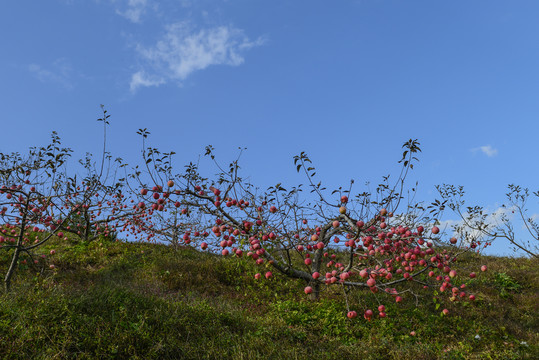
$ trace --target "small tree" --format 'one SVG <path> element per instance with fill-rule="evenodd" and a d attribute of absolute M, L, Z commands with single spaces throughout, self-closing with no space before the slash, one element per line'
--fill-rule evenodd
<path fill-rule="evenodd" d="M 530 195 L 529 189 L 512 184 L 508 185 L 507 202 L 501 206 L 502 211 L 498 211 L 490 213 L 480 206 L 465 206 L 464 196 L 465 192 L 462 186 L 444 184 L 436 187 L 443 200 L 433 203 L 433 207 L 440 214 L 447 206 L 458 215 L 461 221 L 452 227 L 455 232 L 465 238 L 467 243 L 473 248 L 488 245 L 497 238 L 505 238 L 514 247 L 514 251 L 521 250 L 529 256 L 539 258 L 539 225 L 536 219 L 530 216 L 526 205 Z M 531 239 L 521 239 L 516 237 L 513 224 L 508 212 L 516 215 L 522 222 Z M 532 193 L 535 197 L 539 198 L 539 190 Z"/>
<path fill-rule="evenodd" d="M 63 238 L 68 231 L 81 239 L 89 241 L 100 236 L 112 236 L 125 219 L 132 214 L 133 209 L 128 209 L 125 203 L 126 196 L 121 193 L 122 181 L 107 186 L 107 182 L 114 181 L 111 175 L 110 158 L 104 146 L 100 168 L 95 167 L 89 155 L 83 163 L 87 174 L 82 180 L 78 180 L 76 175 L 68 176 L 67 161 L 71 155 L 72 149 L 61 147 L 60 137 L 53 131 L 51 144 L 45 147 L 31 148 L 25 157 L 17 153 L 8 154 L 0 153 L 0 218 L 2 222 L 0 229 L 0 251 L 11 253 L 11 261 L 4 278 L 4 287 L 6 291 L 10 290 L 13 277 L 22 256 L 27 256 L 33 265 L 39 263 L 35 252 L 44 244 L 56 237 Z M 103 108 L 103 118 L 98 120 L 103 122 L 105 135 L 108 115 Z M 107 159 L 110 166 L 104 167 Z"/>

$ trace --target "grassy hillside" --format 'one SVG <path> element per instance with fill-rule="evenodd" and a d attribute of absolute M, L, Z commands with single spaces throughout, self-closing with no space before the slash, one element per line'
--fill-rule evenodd
<path fill-rule="evenodd" d="M 360 317 L 350 320 L 345 317 L 345 304 L 339 295 L 326 290 L 319 302 L 310 302 L 303 292 L 305 284 L 276 275 L 271 279 L 255 280 L 253 275 L 264 270 L 247 261 L 203 253 L 187 248 L 174 251 L 163 245 L 111 242 L 94 242 L 85 244 L 50 243 L 41 252 L 48 254 L 52 248 L 57 251 L 46 260 L 56 268 L 25 266 L 17 273 L 12 293 L 0 295 L 0 358 L 11 359 L 117 359 L 356 359 L 539 359 L 539 262 L 525 259 L 470 256 L 463 261 L 467 270 L 476 271 L 482 263 L 488 265 L 490 271 L 478 274 L 478 279 L 469 285 L 478 298 L 475 303 L 444 304 L 450 311 L 449 316 L 442 316 L 431 296 L 422 297 L 418 308 L 411 297 L 403 304 L 386 303 L 388 318 L 367 321 Z M 349 299 L 360 314 L 367 307 L 376 308 L 375 298 L 369 295 Z M 0 268 L 4 274 L 9 262 L 4 251 L 0 251 Z"/>

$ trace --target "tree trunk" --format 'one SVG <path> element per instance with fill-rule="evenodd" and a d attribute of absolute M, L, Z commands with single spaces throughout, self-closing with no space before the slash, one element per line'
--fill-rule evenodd
<path fill-rule="evenodd" d="M 320 292 L 320 285 L 321 285 L 319 281 L 312 281 L 311 284 L 309 284 L 312 288 L 313 290 L 311 294 L 310 295 L 310 300 L 314 301 L 318 301 L 319 300 Z"/>
<path fill-rule="evenodd" d="M 8 293 L 10 290 L 12 277 L 13 277 L 17 265 L 21 250 L 20 251 L 20 246 L 18 243 L 18 245 L 14 252 L 10 266 L 6 274 L 4 281 L 5 292 Z"/>

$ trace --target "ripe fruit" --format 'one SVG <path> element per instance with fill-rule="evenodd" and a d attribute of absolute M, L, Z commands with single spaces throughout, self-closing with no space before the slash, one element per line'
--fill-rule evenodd
<path fill-rule="evenodd" d="M 270 279 L 268 278 L 272 277 L 272 272 L 271 271 L 267 271 L 265 275 L 266 279 Z"/>
<path fill-rule="evenodd" d="M 457 239 L 453 237 L 450 239 L 450 243 L 452 244 L 456 244 L 457 243 Z"/>
<path fill-rule="evenodd" d="M 443 315 L 447 315 L 449 312 L 449 310 L 447 309 L 443 309 L 442 311 Z"/>
<path fill-rule="evenodd" d="M 312 287 L 308 286 L 306 288 L 305 286 L 304 292 L 307 294 L 311 294 L 313 290 Z"/>
<path fill-rule="evenodd" d="M 339 213 L 341 214 L 345 214 L 346 212 L 346 208 L 345 206 L 341 206 L 339 209 Z"/>
<path fill-rule="evenodd" d="M 371 320 L 371 319 L 373 315 L 373 311 L 369 309 L 367 310 L 366 310 L 364 314 L 364 318 L 367 320 Z"/>
<path fill-rule="evenodd" d="M 434 226 L 431 231 L 433 234 L 438 234 L 440 230 L 437 226 Z"/>
<path fill-rule="evenodd" d="M 487 267 L 488 266 L 484 265 L 482 266 L 481 267 L 481 271 L 486 272 L 487 271 Z"/>
<path fill-rule="evenodd" d="M 167 186 L 169 187 L 173 187 L 174 185 L 174 181 L 170 180 L 167 182 Z"/>
<path fill-rule="evenodd" d="M 348 197 L 346 196 L 342 196 L 341 198 L 341 202 L 343 203 L 347 203 L 348 201 Z"/>
<path fill-rule="evenodd" d="M 257 280 L 261 278 L 261 274 L 260 273 L 256 273 L 254 277 L 256 278 L 254 279 L 258 279 Z"/>
<path fill-rule="evenodd" d="M 399 303 L 403 301 L 402 297 L 398 296 L 395 298 L 396 303 Z"/>
<path fill-rule="evenodd" d="M 355 311 L 349 311 L 347 315 L 348 318 L 352 319 L 356 317 L 357 317 L 357 312 Z"/>
<path fill-rule="evenodd" d="M 148 191 L 147 189 L 141 189 L 141 192 L 140 190 L 141 195 L 146 195 Z"/>
<path fill-rule="evenodd" d="M 312 278 L 314 279 L 318 279 L 320 277 L 320 273 L 319 272 L 315 272 L 312 274 Z"/>
<path fill-rule="evenodd" d="M 476 277 L 476 273 L 475 272 L 471 272 L 469 275 L 470 278 L 475 278 Z"/>

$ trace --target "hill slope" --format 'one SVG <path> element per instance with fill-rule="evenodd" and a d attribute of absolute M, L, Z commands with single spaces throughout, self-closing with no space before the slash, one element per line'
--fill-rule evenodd
<path fill-rule="evenodd" d="M 27 266 L 18 271 L 11 293 L 0 295 L 0 359 L 62 359 L 66 358 L 95 359 L 131 358 L 136 359 L 488 359 L 539 359 L 539 307 L 539 263 L 534 260 L 472 256 L 464 260 L 464 267 L 476 271 L 481 264 L 488 264 L 489 272 L 479 274 L 476 282 L 470 284 L 477 297 L 476 303 L 443 305 L 451 310 L 449 316 L 442 316 L 438 307 L 429 297 L 421 299 L 418 308 L 412 298 L 402 304 L 386 304 L 388 318 L 369 321 L 357 318 L 351 321 L 345 317 L 346 309 L 342 296 L 327 290 L 318 302 L 309 301 L 303 293 L 305 284 L 276 275 L 271 279 L 255 280 L 253 274 L 267 271 L 247 261 L 202 253 L 188 247 L 175 251 L 164 245 L 96 241 L 84 244 L 55 243 L 43 249 L 44 254 L 56 249 L 46 260 L 56 268 Z M 349 299 L 356 310 L 378 307 L 371 295 Z M 5 272 L 9 261 L 4 251 L 0 253 L 0 269 Z"/>

